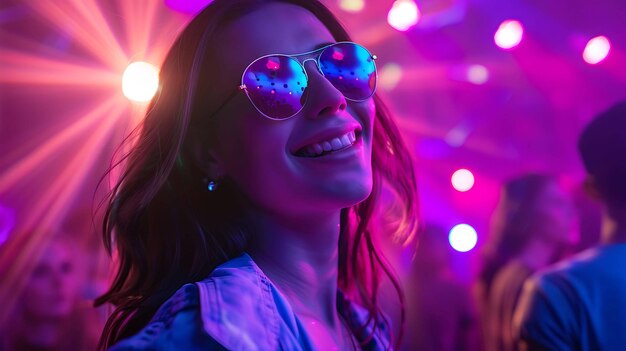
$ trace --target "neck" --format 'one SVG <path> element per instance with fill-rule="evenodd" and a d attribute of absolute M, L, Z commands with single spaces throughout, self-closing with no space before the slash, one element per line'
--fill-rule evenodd
<path fill-rule="evenodd" d="M 254 239 L 249 252 L 261 269 L 287 298 L 290 302 L 296 314 L 301 317 L 312 318 L 331 327 L 338 327 L 338 317 L 336 305 L 338 258 L 339 222 L 339 212 L 305 218 L 301 218 L 296 221 L 264 215 L 255 215 L 254 225 L 256 229 Z"/>
<path fill-rule="evenodd" d="M 622 243 L 626 242 L 626 210 L 622 209 L 618 211 L 614 209 L 613 210 L 604 212 L 603 216 L 601 242 L 607 244 Z"/>

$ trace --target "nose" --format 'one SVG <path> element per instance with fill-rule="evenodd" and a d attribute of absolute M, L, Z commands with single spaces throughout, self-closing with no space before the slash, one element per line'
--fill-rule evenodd
<path fill-rule="evenodd" d="M 306 99 L 304 114 L 310 118 L 315 118 L 327 115 L 332 115 L 347 108 L 347 103 L 345 98 L 342 93 L 325 78 L 318 68 L 317 63 L 312 60 L 304 63 L 305 68 L 308 76 L 308 86 L 305 91 Z"/>

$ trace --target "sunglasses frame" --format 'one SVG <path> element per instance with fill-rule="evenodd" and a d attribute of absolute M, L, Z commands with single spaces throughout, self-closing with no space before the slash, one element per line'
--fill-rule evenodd
<path fill-rule="evenodd" d="M 324 51 L 329 48 L 341 44 L 351 44 L 361 48 L 367 52 L 372 60 L 372 64 L 374 68 L 374 74 L 376 78 L 376 81 L 370 95 L 363 99 L 352 99 L 345 96 L 343 97 L 347 100 L 357 102 L 365 101 L 373 96 L 376 90 L 378 81 L 378 74 L 375 62 L 377 56 L 373 54 L 366 48 L 359 44 L 349 41 L 343 41 L 330 44 L 308 52 L 293 55 L 281 54 L 272 54 L 264 55 L 255 59 L 244 69 L 242 74 L 241 83 L 238 87 L 238 91 L 245 91 L 246 95 L 251 103 L 258 112 L 268 119 L 280 121 L 290 119 L 302 111 L 308 99 L 305 100 L 300 109 L 290 116 L 283 118 L 277 118 L 269 116 L 260 110 L 253 101 L 248 92 L 248 89 L 244 82 L 245 75 L 250 67 L 260 60 L 269 57 L 274 57 L 278 56 L 283 57 L 287 57 L 296 61 L 302 69 L 306 79 L 307 87 L 305 90 L 308 89 L 309 77 L 306 70 L 305 65 L 306 62 L 311 61 L 315 62 L 317 69 L 324 78 L 327 79 L 322 70 L 321 67 L 320 59 Z M 312 56 L 317 55 L 314 57 L 306 58 L 303 60 L 298 59 L 299 57 L 306 56 Z"/>

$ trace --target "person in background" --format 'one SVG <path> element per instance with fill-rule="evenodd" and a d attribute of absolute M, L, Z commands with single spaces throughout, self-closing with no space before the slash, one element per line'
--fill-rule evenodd
<path fill-rule="evenodd" d="M 97 311 L 91 306 L 92 302 L 83 296 L 83 291 L 86 287 L 87 278 L 83 267 L 86 259 L 83 248 L 76 244 L 75 234 L 59 233 L 54 236 L 44 250 L 22 290 L 5 326 L 1 328 L 0 351 L 20 351 L 37 350 L 44 351 L 69 350 L 86 351 L 95 349 L 102 325 Z"/>
<path fill-rule="evenodd" d="M 527 174 L 506 182 L 503 187 L 500 200 L 492 219 L 492 232 L 483 252 L 484 256 L 483 266 L 476 289 L 482 321 L 484 346 L 486 351 L 507 351 L 516 349 L 513 333 L 512 319 L 525 279 L 537 270 L 557 260 L 578 243 L 578 234 L 575 210 L 570 198 L 554 177 L 542 174 Z"/>
<path fill-rule="evenodd" d="M 591 121 L 579 137 L 578 148 L 587 173 L 584 183 L 589 194 L 603 205 L 604 218 L 600 245 L 584 251 L 566 260 L 539 272 L 526 282 L 518 309 L 515 314 L 515 327 L 521 350 L 575 350 L 584 351 L 623 350 L 626 346 L 626 101 L 614 106 Z"/>
<path fill-rule="evenodd" d="M 467 286 L 458 281 L 450 268 L 451 264 L 451 250 L 448 240 L 448 233 L 440 226 L 426 223 L 424 230 L 420 232 L 418 248 L 405 284 L 405 298 L 407 315 L 406 330 L 406 341 L 402 350 L 441 351 L 480 351 L 480 330 L 478 316 L 469 290 Z"/>

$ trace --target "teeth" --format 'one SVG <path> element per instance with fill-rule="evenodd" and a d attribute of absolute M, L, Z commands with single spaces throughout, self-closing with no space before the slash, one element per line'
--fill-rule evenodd
<path fill-rule="evenodd" d="M 302 152 L 303 156 L 312 157 L 320 156 L 322 154 L 326 152 L 334 151 L 342 149 L 352 145 L 356 140 L 356 136 L 354 130 L 345 134 L 335 138 L 310 145 L 304 148 Z"/>

